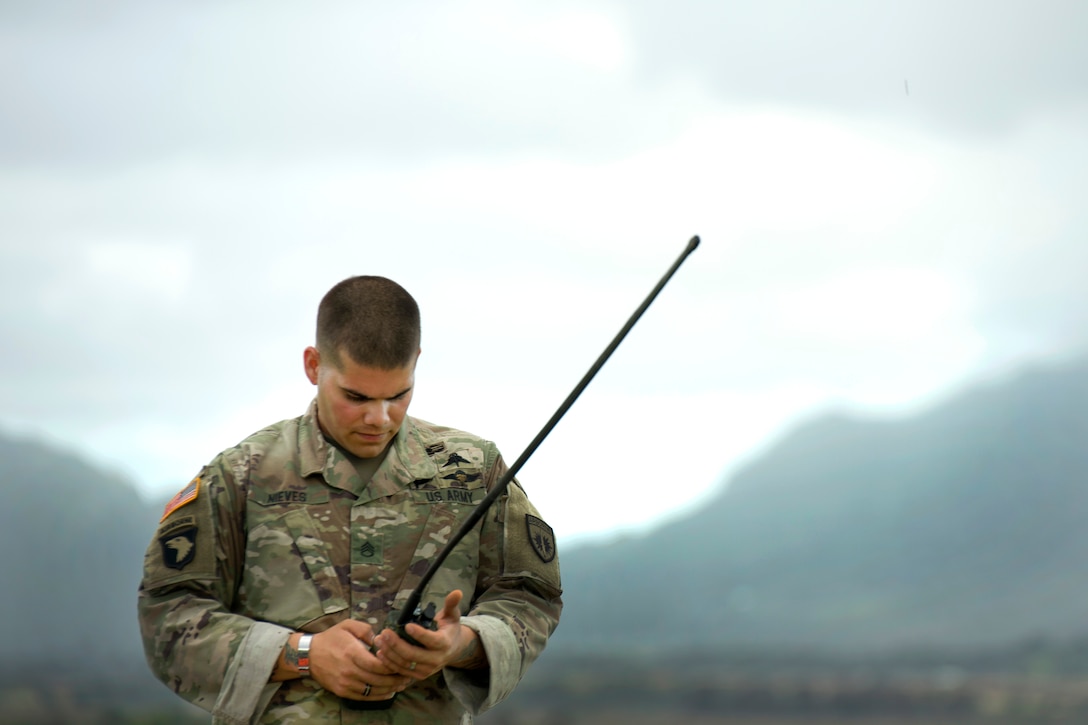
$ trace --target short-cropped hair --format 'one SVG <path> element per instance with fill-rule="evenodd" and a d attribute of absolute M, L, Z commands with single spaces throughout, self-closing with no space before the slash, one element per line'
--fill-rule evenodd
<path fill-rule="evenodd" d="M 318 308 L 316 342 L 322 358 L 338 366 L 342 364 L 341 355 L 346 354 L 357 364 L 387 370 L 404 367 L 414 362 L 420 343 L 420 314 L 416 301 L 403 287 L 389 279 L 377 276 L 356 276 L 344 280 L 330 289 L 322 299 Z"/>

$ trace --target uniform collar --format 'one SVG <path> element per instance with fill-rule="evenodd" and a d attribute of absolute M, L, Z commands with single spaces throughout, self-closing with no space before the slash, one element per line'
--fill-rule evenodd
<path fill-rule="evenodd" d="M 421 430 L 414 418 L 407 415 L 391 444 L 391 449 L 368 485 L 364 486 L 353 465 L 338 449 L 325 440 L 317 420 L 317 402 L 315 398 L 301 418 L 299 428 L 299 473 L 303 476 L 320 474 L 329 485 L 349 491 L 357 496 L 360 503 L 392 495 L 417 480 L 428 480 L 438 475 L 437 465 L 427 451 L 421 436 Z"/>

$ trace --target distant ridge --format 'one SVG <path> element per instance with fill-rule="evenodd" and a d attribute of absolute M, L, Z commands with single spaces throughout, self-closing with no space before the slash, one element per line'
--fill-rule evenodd
<path fill-rule="evenodd" d="M 1088 637 L 1088 445 L 1088 361 L 1032 369 L 1002 382 L 975 388 L 921 414 L 897 420 L 872 420 L 842 415 L 806 422 L 734 476 L 722 493 L 697 512 L 637 537 L 562 552 L 566 609 L 550 651 L 661 651 L 687 648 L 872 651 L 900 648 L 1004 646 L 1030 637 Z M 10 661 L 124 662 L 145 674 L 135 614 L 135 598 L 143 554 L 162 508 L 143 503 L 131 482 L 43 444 L 0 436 L 0 478 L 6 501 L 0 508 L 0 546 L 5 553 L 0 614 L 15 625 L 0 640 L 0 654 Z"/>
<path fill-rule="evenodd" d="M 77 456 L 28 439 L 0 436 L 0 477 L 6 502 L 0 508 L 0 551 L 4 551 L 3 584 L 0 588 L 0 619 L 10 624 L 0 642 L 0 655 L 9 661 L 38 662 L 61 657 L 70 662 L 79 658 L 92 665 L 101 661 L 143 661 L 135 615 L 135 600 L 144 551 L 156 524 L 155 510 L 143 502 L 130 482 L 94 467 Z"/>
<path fill-rule="evenodd" d="M 832 415 L 800 425 L 763 456 L 736 474 L 722 493 L 696 513 L 635 538 L 562 552 L 566 610 L 553 646 L 558 649 L 765 648 L 869 652 L 898 648 L 1000 647 L 1030 637 L 1064 638 L 1088 635 L 1088 409 L 1088 360 L 1031 369 L 1008 379 L 969 390 L 921 414 L 891 421 Z"/>

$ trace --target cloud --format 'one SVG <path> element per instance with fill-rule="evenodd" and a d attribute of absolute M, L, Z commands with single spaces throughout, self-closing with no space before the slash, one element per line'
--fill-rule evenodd
<path fill-rule="evenodd" d="M 936 1 L 875 3 L 858 0 L 814 2 L 787 0 L 759 3 L 716 3 L 691 0 L 665 5 L 641 0 L 625 5 L 637 50 L 636 74 L 660 84 L 676 77 L 696 77 L 724 103 L 754 102 L 874 118 L 955 135 L 960 140 L 969 135 L 1004 133 L 1038 116 L 1084 106 L 1088 85 L 1080 69 L 1088 66 L 1088 52 L 1080 33 L 1088 20 L 1088 7 L 1073 0 L 990 2 L 981 0 L 951 3 Z"/>
<path fill-rule="evenodd" d="M 9 163 L 122 164 L 175 156 L 289 157 L 338 156 L 347 149 L 387 161 L 534 149 L 609 153 L 672 127 L 667 111 L 646 106 L 623 80 L 630 51 L 616 15 L 566 2 L 543 8 L 512 8 L 503 3 L 479 1 L 364 6 L 347 2 L 325 3 L 320 12 L 290 3 L 189 3 L 181 5 L 116 4 L 112 10 L 78 23 L 36 14 L 31 22 L 6 22 L 2 30 L 9 66 L 20 70 L 0 80 L 0 92 L 21 112 L 0 118 L 0 158 Z"/>
<path fill-rule="evenodd" d="M 527 472 L 527 480 L 557 476 L 604 508 L 615 493 L 595 447 L 622 452 L 662 432 L 701 427 L 684 462 L 696 498 L 741 456 L 795 416 L 832 403 L 904 410 L 996 365 L 1082 346 L 1086 328 L 1084 168 L 1088 168 L 1081 44 L 1071 40 L 1080 7 L 960 4 L 658 4 L 565 3 L 532 9 L 493 2 L 301 5 L 245 2 L 160 5 L 124 1 L 48 13 L 35 2 L 0 6 L 0 53 L 11 69 L 0 85 L 14 112 L 0 117 L 0 335 L 16 353 L 0 361 L 3 423 L 79 443 L 148 484 L 179 486 L 211 455 L 275 418 L 300 414 L 311 391 L 301 374 L 300 349 L 312 341 L 315 305 L 327 288 L 352 273 L 386 274 L 418 296 L 425 316 L 416 413 L 495 437 L 512 457 L 541 426 L 695 233 L 704 241 L 601 373 L 587 396 Z M 624 483 L 647 500 L 657 479 L 649 467 Z M 610 526 L 651 513 L 632 502 Z M 558 523 L 569 535 L 594 522 Z"/>
<path fill-rule="evenodd" d="M 336 158 L 347 150 L 385 164 L 448 157 L 531 153 L 570 158 L 617 158 L 675 136 L 693 98 L 705 96 L 728 108 L 768 105 L 951 133 L 960 139 L 981 133 L 1005 133 L 1036 117 L 1084 110 L 1088 89 L 1079 69 L 1088 65 L 1088 55 L 1080 36 L 1088 9 L 1073 1 L 985 3 L 980 0 L 954 3 L 779 2 L 730 4 L 691 0 L 665 5 L 643 2 L 552 3 L 546 8 L 474 0 L 373 6 L 340 1 L 323 4 L 320 11 L 286 2 L 154 4 L 115 1 L 92 11 L 70 2 L 48 12 L 17 2 L 0 16 L 5 65 L 18 71 L 0 78 L 0 92 L 19 113 L 0 117 L 0 159 L 9 164 L 124 164 L 171 157 Z"/>

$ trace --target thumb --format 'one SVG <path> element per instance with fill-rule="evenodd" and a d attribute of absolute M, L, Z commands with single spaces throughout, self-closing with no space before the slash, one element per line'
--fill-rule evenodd
<path fill-rule="evenodd" d="M 459 605 L 464 596 L 462 590 L 453 590 L 445 597 L 444 606 L 442 614 L 443 619 L 449 621 L 459 621 L 460 617 Z"/>

